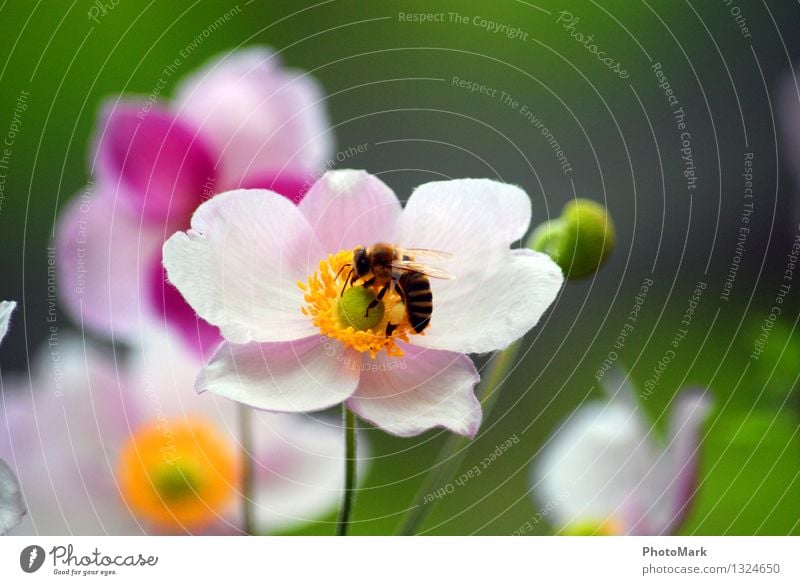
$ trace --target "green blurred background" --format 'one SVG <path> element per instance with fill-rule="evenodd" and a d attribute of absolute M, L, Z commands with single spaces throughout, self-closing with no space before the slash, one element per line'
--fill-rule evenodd
<path fill-rule="evenodd" d="M 645 277 L 654 280 L 635 329 L 617 358 L 641 385 L 667 350 L 697 281 L 707 284 L 687 336 L 646 407 L 663 430 L 666 406 L 680 387 L 701 386 L 713 389 L 717 405 L 705 429 L 700 497 L 683 532 L 705 534 L 800 534 L 800 403 L 796 390 L 800 359 L 797 292 L 792 290 L 763 357 L 749 360 L 754 339 L 775 297 L 789 248 L 797 232 L 796 198 L 799 190 L 783 169 L 798 162 L 780 156 L 782 131 L 775 110 L 775 90 L 800 52 L 800 8 L 795 2 L 739 3 L 750 37 L 745 36 L 726 2 L 521 2 L 385 2 L 328 0 L 323 2 L 111 1 L 40 2 L 8 0 L 0 8 L 0 134 L 10 125 L 20 92 L 29 92 L 21 130 L 14 140 L 0 207 L 2 298 L 21 300 L 21 308 L 2 351 L 4 372 L 22 370 L 47 333 L 47 250 L 57 213 L 88 179 L 88 147 L 99 103 L 110 94 L 150 94 L 163 69 L 201 35 L 167 88 L 219 52 L 254 44 L 272 45 L 289 65 L 311 71 L 324 86 L 340 152 L 364 143 L 367 150 L 342 164 L 380 174 L 404 199 L 418 183 L 444 177 L 485 176 L 523 185 L 533 199 L 535 224 L 546 220 L 577 194 L 606 203 L 616 221 L 619 245 L 610 262 L 594 278 L 568 283 L 556 304 L 525 341 L 524 358 L 504 385 L 498 408 L 484 426 L 463 467 L 471 467 L 514 433 L 522 440 L 484 473 L 443 499 L 424 527 L 431 534 L 510 534 L 534 516 L 539 506 L 529 495 L 528 465 L 557 424 L 584 400 L 602 396 L 594 374 L 608 355 Z M 404 441 L 368 428 L 374 461 L 357 502 L 355 534 L 392 533 L 443 438 L 441 431 Z M 698 179 L 695 191 L 687 191 L 678 131 L 651 64 L 659 61 L 687 115 Z M 743 157 L 754 152 L 755 207 L 743 256 L 728 301 L 719 298 L 735 253 L 743 206 Z M 581 19 L 575 26 L 622 64 L 630 75 L 624 80 L 600 63 L 555 21 L 564 9 Z M 523 104 L 543 121 L 563 150 L 573 171 L 565 174 L 549 143 L 519 112 Z M 467 24 L 401 22 L 398 13 L 457 13 L 468 18 Z M 516 109 L 492 97 L 456 87 L 453 76 L 496 88 L 520 103 Z M 510 39 L 473 23 L 474 16 L 520 28 L 527 37 Z M 206 37 L 201 33 L 231 8 L 235 16 Z M 308 528 L 307 533 L 331 534 L 333 516 Z"/>

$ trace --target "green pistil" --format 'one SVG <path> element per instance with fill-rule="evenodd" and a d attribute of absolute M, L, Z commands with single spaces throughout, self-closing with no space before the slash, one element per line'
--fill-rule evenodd
<path fill-rule="evenodd" d="M 338 301 L 338 316 L 341 324 L 345 327 L 352 326 L 355 330 L 364 331 L 376 328 L 384 318 L 384 303 L 380 302 L 369 310 L 369 315 L 366 314 L 368 306 L 375 300 L 376 296 L 372 289 L 360 285 L 347 288 Z"/>

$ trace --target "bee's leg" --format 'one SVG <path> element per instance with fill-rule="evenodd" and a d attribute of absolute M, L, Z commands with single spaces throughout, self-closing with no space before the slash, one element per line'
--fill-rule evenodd
<path fill-rule="evenodd" d="M 365 281 L 363 284 L 364 287 L 368 287 L 375 283 L 376 278 L 373 275 L 373 277 Z"/>
<path fill-rule="evenodd" d="M 391 281 L 385 285 L 380 291 L 376 297 L 367 307 L 365 313 L 365 317 L 368 317 L 369 311 L 380 303 L 391 285 Z"/>
<path fill-rule="evenodd" d="M 401 297 L 401 299 L 405 299 L 404 292 L 399 283 L 397 277 L 393 276 L 391 283 L 395 288 L 395 289 Z M 386 328 L 385 333 L 386 337 L 390 337 L 397 328 L 399 324 L 388 322 Z"/>

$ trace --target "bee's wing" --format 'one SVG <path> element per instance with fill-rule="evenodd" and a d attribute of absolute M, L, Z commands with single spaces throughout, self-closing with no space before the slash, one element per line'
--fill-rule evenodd
<path fill-rule="evenodd" d="M 406 271 L 420 273 L 433 278 L 450 280 L 455 278 L 453 274 L 444 270 L 413 261 L 396 261 L 391 264 L 393 268 Z"/>
<path fill-rule="evenodd" d="M 419 248 L 400 248 L 401 252 L 406 255 L 410 256 L 414 258 L 421 257 L 440 259 L 451 259 L 454 255 L 445 251 Z"/>

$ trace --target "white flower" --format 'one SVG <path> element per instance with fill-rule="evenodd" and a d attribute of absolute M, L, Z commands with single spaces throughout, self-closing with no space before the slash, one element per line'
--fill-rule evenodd
<path fill-rule="evenodd" d="M 128 362 L 75 339 L 61 339 L 55 348 L 48 348 L 37 357 L 30 380 L 9 380 L 7 397 L 0 409 L 0 417 L 10 421 L 9 434 L 0 434 L 0 454 L 13 453 L 18 464 L 21 487 L 30 512 L 15 534 L 239 534 L 243 529 L 240 474 L 242 458 L 236 406 L 212 395 L 197 396 L 192 387 L 200 361 L 178 338 L 145 331 L 141 340 L 143 350 L 135 352 Z M 271 532 L 305 524 L 334 509 L 341 497 L 344 468 L 344 449 L 339 426 L 296 415 L 252 413 L 252 456 L 255 481 L 252 496 L 256 531 Z"/>
<path fill-rule="evenodd" d="M 563 282 L 561 270 L 544 254 L 510 247 L 529 229 L 531 201 L 519 187 L 479 178 L 429 183 L 415 189 L 404 210 L 392 190 L 379 179 L 362 171 L 343 170 L 326 173 L 297 206 L 269 190 L 240 190 L 219 195 L 197 208 L 189 232 L 178 232 L 164 245 L 164 262 L 170 279 L 201 317 L 219 328 L 226 339 L 199 378 L 196 387 L 268 411 L 299 412 L 323 409 L 344 401 L 352 411 L 392 434 L 409 437 L 438 425 L 471 437 L 479 428 L 482 410 L 472 391 L 480 378 L 467 354 L 502 350 L 530 330 L 553 301 Z M 400 295 L 393 286 L 382 300 L 377 322 L 357 327 L 340 317 L 340 299 L 357 247 L 371 247 L 380 242 L 403 248 L 437 250 L 452 256 L 435 263 L 455 276 L 452 280 L 431 278 L 432 312 L 429 326 L 420 334 L 412 327 Z M 398 323 L 392 332 L 386 326 Z"/>
<path fill-rule="evenodd" d="M 635 391 L 620 374 L 606 374 L 607 389 L 612 395 L 608 401 L 591 401 L 578 408 L 548 442 L 532 470 L 531 479 L 538 506 L 548 510 L 548 517 L 562 534 L 624 534 L 657 535 L 674 533 L 685 517 L 695 494 L 702 425 L 710 409 L 710 398 L 702 390 L 684 390 L 676 397 L 670 413 L 667 441 L 657 440 L 653 426 L 637 404 Z"/>

